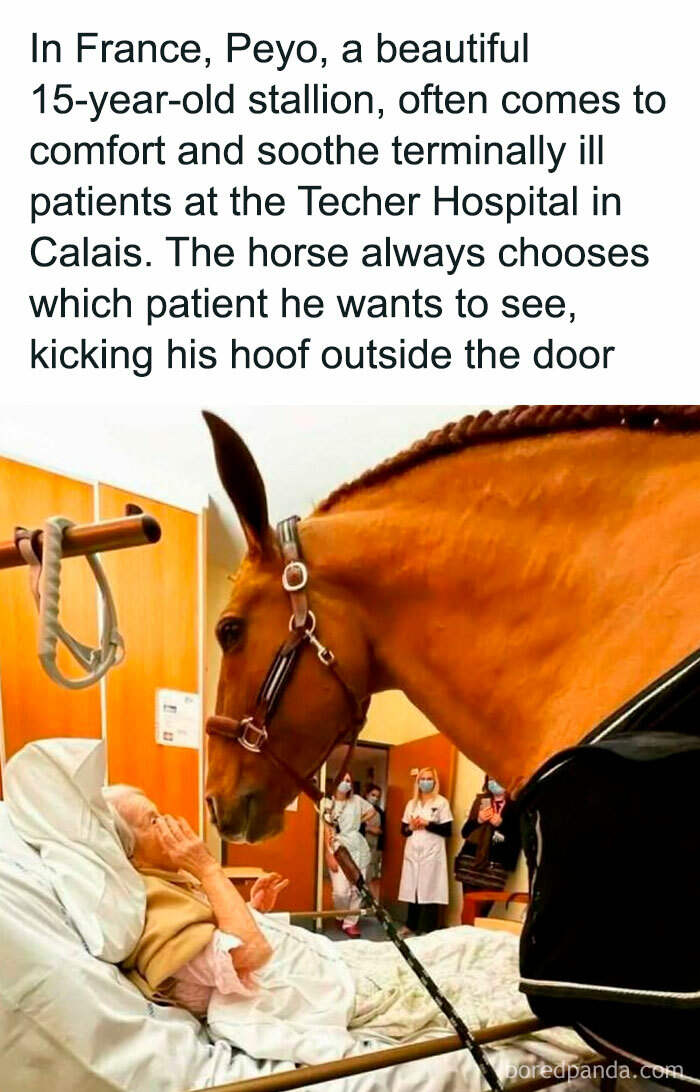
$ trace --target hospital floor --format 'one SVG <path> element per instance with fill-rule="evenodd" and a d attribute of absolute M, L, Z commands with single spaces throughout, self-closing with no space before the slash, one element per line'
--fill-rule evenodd
<path fill-rule="evenodd" d="M 378 942 L 387 941 L 387 938 L 379 922 L 371 918 L 364 918 L 360 920 L 359 925 L 361 932 L 361 939 L 365 940 Z M 328 919 L 323 921 L 323 931 L 332 941 L 352 941 L 341 929 L 334 919 Z"/>

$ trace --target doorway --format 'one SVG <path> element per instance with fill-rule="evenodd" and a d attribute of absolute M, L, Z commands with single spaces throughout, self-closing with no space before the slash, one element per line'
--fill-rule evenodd
<path fill-rule="evenodd" d="M 350 771 L 352 775 L 355 791 L 364 796 L 367 785 L 371 783 L 378 785 L 382 791 L 382 807 L 385 801 L 388 778 L 388 759 L 390 747 L 386 744 L 366 743 L 361 741 L 356 744 L 350 764 Z M 332 751 L 327 761 L 327 781 L 331 781 L 338 775 L 346 750 L 345 745 L 340 745 Z"/>

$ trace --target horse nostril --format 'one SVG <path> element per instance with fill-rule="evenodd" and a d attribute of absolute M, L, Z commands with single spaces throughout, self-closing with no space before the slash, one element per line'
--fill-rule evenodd
<path fill-rule="evenodd" d="M 211 796 L 206 796 L 205 798 L 211 822 L 216 826 L 218 826 L 218 820 L 217 815 L 215 798 Z"/>

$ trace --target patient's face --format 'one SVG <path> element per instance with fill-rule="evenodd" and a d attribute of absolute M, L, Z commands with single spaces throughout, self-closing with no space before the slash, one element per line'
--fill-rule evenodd
<path fill-rule="evenodd" d="M 171 870 L 175 868 L 168 854 L 161 846 L 157 831 L 156 822 L 161 813 L 155 804 L 143 794 L 135 793 L 123 798 L 118 805 L 122 816 L 132 829 L 136 843 L 133 858 L 135 866 Z"/>

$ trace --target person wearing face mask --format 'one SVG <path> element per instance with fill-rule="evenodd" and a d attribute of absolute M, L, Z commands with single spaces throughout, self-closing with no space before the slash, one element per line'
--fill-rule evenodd
<path fill-rule="evenodd" d="M 359 795 L 354 793 L 352 775 L 346 770 L 338 782 L 334 795 L 330 817 L 332 825 L 326 824 L 324 833 L 326 861 L 329 870 L 335 910 L 343 911 L 337 922 L 348 937 L 356 938 L 361 935 L 358 925 L 357 911 L 362 903 L 359 893 L 346 877 L 335 858 L 335 850 L 342 845 L 349 851 L 356 865 L 367 879 L 371 856 L 369 845 L 360 828 L 364 823 L 366 833 L 377 834 L 381 832 L 375 808 Z"/>
<path fill-rule="evenodd" d="M 452 832 L 452 815 L 449 803 L 439 792 L 438 772 L 432 767 L 424 767 L 417 775 L 412 799 L 407 803 L 402 820 L 402 833 L 406 839 L 398 899 L 408 903 L 407 928 L 414 933 L 428 933 L 439 926 L 440 907 L 449 902 L 446 842 Z"/>
<path fill-rule="evenodd" d="M 379 829 L 377 833 L 373 832 L 372 828 L 363 823 L 361 833 L 365 836 L 370 848 L 371 858 L 368 874 L 369 881 L 377 882 L 381 877 L 381 869 L 384 846 L 386 817 L 385 812 L 380 806 L 381 796 L 381 787 L 371 782 L 366 788 L 364 793 L 365 799 L 373 808 L 377 817 Z"/>
<path fill-rule="evenodd" d="M 521 846 L 519 820 L 506 791 L 496 779 L 486 775 L 482 791 L 476 797 L 462 829 L 462 836 L 465 840 L 455 862 L 455 878 L 461 882 L 464 893 L 477 890 L 488 890 L 501 891 L 505 886 L 508 873 L 515 868 Z M 481 912 L 486 916 L 491 904 L 484 903 Z"/>

